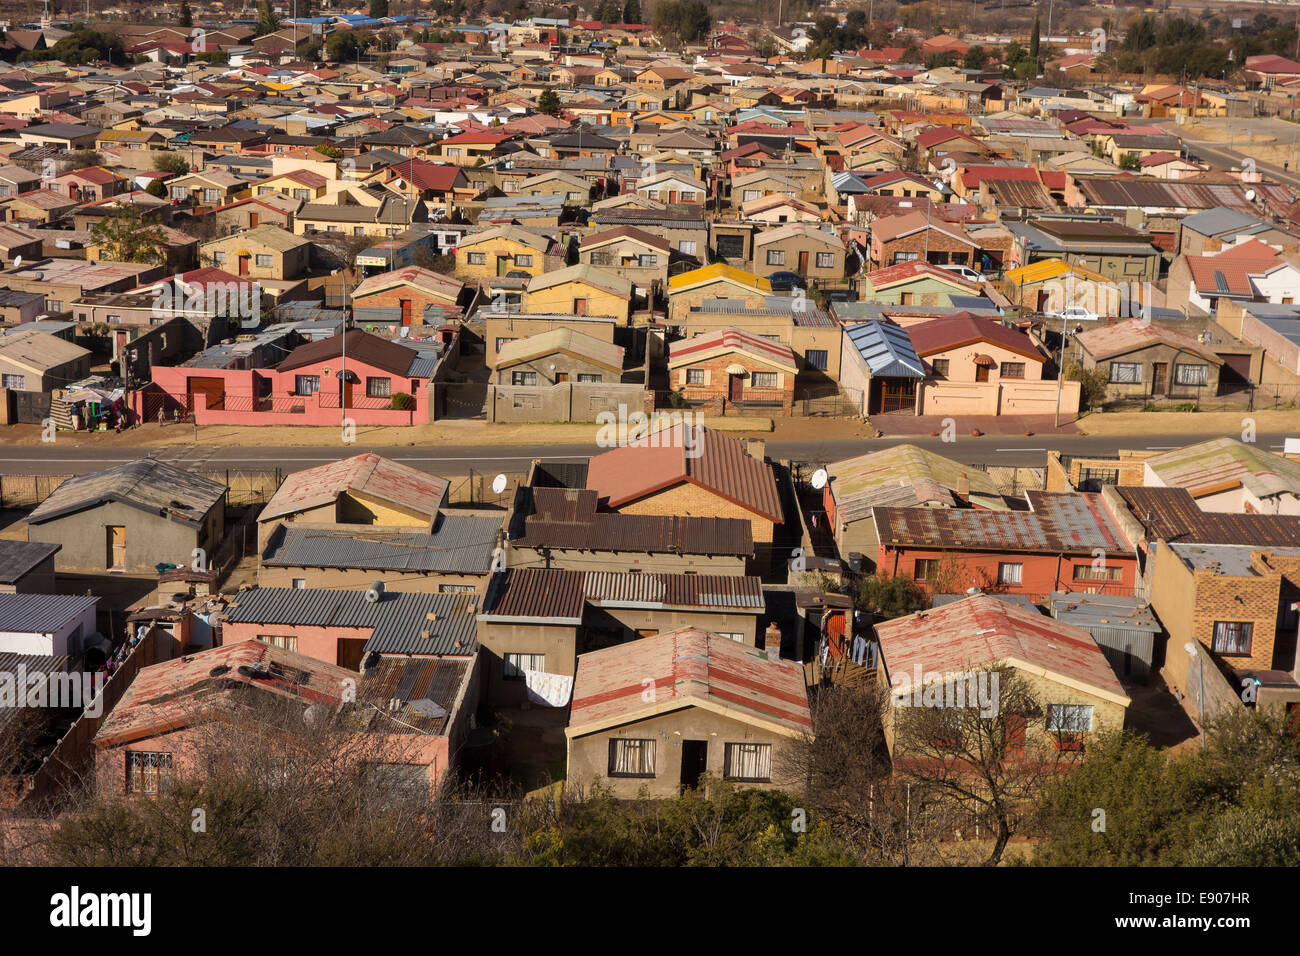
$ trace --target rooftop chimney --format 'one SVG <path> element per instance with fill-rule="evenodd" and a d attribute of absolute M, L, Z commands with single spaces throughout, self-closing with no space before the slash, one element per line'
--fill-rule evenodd
<path fill-rule="evenodd" d="M 760 461 L 765 460 L 765 450 L 766 444 L 765 440 L 751 438 L 746 440 L 746 449 L 749 455 Z"/>
<path fill-rule="evenodd" d="M 969 499 L 970 489 L 970 484 L 967 475 L 963 472 L 959 477 L 957 484 L 956 492 L 959 497 L 964 500 Z"/>
<path fill-rule="evenodd" d="M 782 634 L 778 625 L 774 622 L 769 624 L 764 635 L 764 649 L 772 659 L 779 659 L 781 650 Z"/>

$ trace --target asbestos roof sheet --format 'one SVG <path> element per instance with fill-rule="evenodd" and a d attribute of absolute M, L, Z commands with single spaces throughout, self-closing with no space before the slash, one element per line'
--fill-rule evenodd
<path fill-rule="evenodd" d="M 464 574 L 485 574 L 489 572 L 501 529 L 501 521 L 494 517 L 442 514 L 431 534 L 403 532 L 380 528 L 304 529 L 283 526 L 277 530 L 262 558 L 262 566 L 329 568 Z"/>
<path fill-rule="evenodd" d="M 336 500 L 343 492 L 355 492 L 432 517 L 444 503 L 449 481 L 372 453 L 368 453 L 290 474 L 260 514 L 259 521 L 263 522 L 320 506 Z"/>
<path fill-rule="evenodd" d="M 1047 672 L 1047 677 L 1083 685 L 1098 695 L 1127 706 L 1130 702 L 1100 649 L 1087 630 L 1008 604 L 990 595 L 977 595 L 954 603 L 875 625 L 888 675 L 908 688 L 918 668 L 922 675 L 963 673 L 974 669 L 1004 663 Z"/>
<path fill-rule="evenodd" d="M 1220 437 L 1156 455 L 1146 461 L 1146 465 L 1163 486 L 1184 488 L 1194 497 L 1199 497 L 1237 482 L 1255 497 L 1264 498 L 1276 495 L 1300 495 L 1300 463 L 1261 448 L 1230 437 Z"/>
<path fill-rule="evenodd" d="M 39 524 L 107 502 L 119 502 L 190 525 L 201 524 L 212 507 L 225 496 L 226 486 L 154 459 L 140 459 L 87 475 L 73 477 L 65 481 L 26 518 L 27 524 Z"/>
<path fill-rule="evenodd" d="M 355 629 L 369 633 L 365 651 L 396 654 L 403 653 L 432 656 L 472 656 L 476 651 L 476 618 L 479 595 L 464 592 L 440 594 L 384 592 L 376 603 L 366 602 L 364 590 L 257 588 L 239 593 L 228 607 L 227 619 L 235 623 L 247 623 Z"/>
<path fill-rule="evenodd" d="M 0 541 L 0 583 L 8 585 L 14 584 L 40 564 L 61 550 L 62 545 L 42 542 L 5 541 Z"/>
<path fill-rule="evenodd" d="M 686 628 L 579 655 L 568 734 L 572 738 L 695 705 L 743 722 L 792 736 L 811 732 L 812 726 L 801 665 L 769 658 L 765 652 L 696 628 Z M 652 679 L 656 692 L 652 701 L 645 700 L 643 679 Z"/>
<path fill-rule="evenodd" d="M 954 508 L 958 503 L 954 493 L 964 474 L 971 493 L 1000 496 L 999 488 L 988 473 L 907 443 L 833 463 L 828 466 L 831 490 L 837 506 L 837 517 L 842 522 L 850 522 L 866 516 L 876 505 L 935 505 Z"/>
<path fill-rule="evenodd" d="M 1108 554 L 1129 553 L 1134 549 L 1107 510 L 1099 494 L 1028 492 L 1032 512 L 880 507 L 873 509 L 879 541 L 886 547 L 915 547 L 1029 553 L 1050 553 L 1091 554 L 1097 548 Z"/>

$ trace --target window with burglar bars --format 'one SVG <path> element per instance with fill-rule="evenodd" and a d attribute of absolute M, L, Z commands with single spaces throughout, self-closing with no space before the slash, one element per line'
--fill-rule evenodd
<path fill-rule="evenodd" d="M 1175 382 L 1180 385 L 1202 386 L 1208 384 L 1208 366 L 1203 364 L 1178 364 L 1175 371 Z"/>
<path fill-rule="evenodd" d="M 1110 366 L 1110 382 L 1117 384 L 1141 384 L 1142 364 L 1134 363 L 1128 363 L 1112 362 Z"/>
<path fill-rule="evenodd" d="M 525 671 L 543 671 L 545 664 L 545 656 L 541 654 L 507 653 L 504 657 L 504 679 L 509 680 L 516 680 L 521 681 L 525 679 Z"/>
<path fill-rule="evenodd" d="M 632 739 L 616 738 L 609 741 L 609 775 L 613 777 L 652 777 L 656 776 L 655 765 L 655 741 L 651 739 Z"/>
<path fill-rule="evenodd" d="M 998 567 L 998 584 L 1018 584 L 1022 583 L 1023 564 L 1019 563 L 1015 563 L 1001 562 Z"/>
<path fill-rule="evenodd" d="M 286 635 L 257 635 L 257 640 L 285 650 L 297 652 L 297 637 Z"/>
<path fill-rule="evenodd" d="M 771 764 L 771 744 L 727 743 L 725 748 L 724 777 L 729 780 L 748 782 L 770 782 Z"/>
<path fill-rule="evenodd" d="M 1213 649 L 1216 653 L 1250 655 L 1253 633 L 1253 624 L 1249 622 L 1236 622 L 1221 621 L 1215 622 L 1213 640 Z"/>
<path fill-rule="evenodd" d="M 129 793 L 157 794 L 166 788 L 171 782 L 172 766 L 172 753 L 158 752 L 131 751 L 126 754 L 127 788 Z"/>
<path fill-rule="evenodd" d="M 1093 706 L 1076 704 L 1051 704 L 1047 706 L 1046 720 L 1048 732 L 1077 733 L 1088 732 L 1092 730 L 1093 720 Z"/>

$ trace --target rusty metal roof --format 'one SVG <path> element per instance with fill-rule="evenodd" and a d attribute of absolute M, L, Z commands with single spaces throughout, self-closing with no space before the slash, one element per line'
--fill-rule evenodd
<path fill-rule="evenodd" d="M 1213 513 L 1201 511 L 1189 491 L 1180 487 L 1136 487 L 1122 486 L 1116 489 L 1133 516 L 1144 527 L 1147 540 L 1164 540 L 1171 543 L 1230 544 L 1251 545 L 1263 548 L 1300 546 L 1300 516 Z"/>
<path fill-rule="evenodd" d="M 117 465 L 95 473 L 71 478 L 65 481 L 26 518 L 27 524 L 38 524 L 105 503 L 118 502 L 192 526 L 200 525 L 217 502 L 224 498 L 226 486 L 161 461 L 148 458 Z"/>
<path fill-rule="evenodd" d="M 261 522 L 327 504 L 346 491 L 357 492 L 431 516 L 435 514 L 444 502 L 449 483 L 447 479 L 429 474 L 372 453 L 361 455 L 298 472 L 288 476 L 259 516 Z"/>
<path fill-rule="evenodd" d="M 1028 492 L 1031 512 L 1002 512 L 921 508 L 876 507 L 874 518 L 881 545 L 1013 552 L 1091 554 L 1097 548 L 1108 554 L 1130 553 L 1133 548 L 1108 511 L 1099 494 Z"/>
<path fill-rule="evenodd" d="M 764 607 L 761 579 L 751 576 L 701 575 L 622 572 L 588 572 L 568 570 L 512 569 L 498 576 L 489 590 L 483 616 L 493 618 L 556 619 L 557 623 L 580 623 L 587 604 L 604 607 L 689 608 L 723 611 L 761 612 Z"/>

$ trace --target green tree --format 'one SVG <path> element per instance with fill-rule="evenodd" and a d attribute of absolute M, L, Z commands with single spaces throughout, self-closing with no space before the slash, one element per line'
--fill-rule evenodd
<path fill-rule="evenodd" d="M 666 38 L 682 43 L 693 43 L 707 38 L 711 29 L 711 17 L 707 4 L 702 0 L 663 0 L 655 6 L 652 25 L 656 32 L 663 34 Z"/>
<path fill-rule="evenodd" d="M 258 17 L 255 29 L 255 36 L 261 36 L 277 32 L 280 23 L 271 8 L 269 0 L 259 0 L 257 8 Z"/>
<path fill-rule="evenodd" d="M 970 48 L 963 57 L 963 68 L 971 70 L 982 70 L 990 56 L 983 46 L 975 45 Z"/>
<path fill-rule="evenodd" d="M 1029 50 L 1029 56 L 1036 66 L 1039 62 L 1041 50 L 1041 34 L 1040 19 L 1036 16 L 1032 29 Z"/>
<path fill-rule="evenodd" d="M 167 173 L 169 177 L 173 177 L 188 174 L 191 170 L 191 162 L 183 155 L 172 152 L 158 152 L 153 157 L 154 168 L 158 171 Z"/>
<path fill-rule="evenodd" d="M 362 50 L 361 44 L 355 34 L 349 31 L 340 31 L 330 34 L 325 43 L 326 58 L 333 62 L 344 62 L 356 59 Z"/>
<path fill-rule="evenodd" d="M 140 210 L 132 206 L 125 206 L 95 224 L 92 230 L 93 241 L 102 247 L 102 258 L 110 261 L 130 263 L 156 263 L 162 261 L 163 255 L 160 247 L 166 240 L 166 235 L 157 225 L 145 223 Z"/>
<path fill-rule="evenodd" d="M 639 0 L 626 0 L 622 12 L 622 22 L 626 24 L 640 24 L 642 15 Z"/>
<path fill-rule="evenodd" d="M 389 4 L 388 0 L 370 0 L 369 4 L 368 13 L 369 17 L 377 19 L 389 16 Z"/>
<path fill-rule="evenodd" d="M 855 607 L 863 612 L 885 619 L 903 616 L 930 607 L 928 595 L 914 580 L 904 575 L 890 575 L 877 573 L 865 576 L 860 580 L 855 598 Z"/>
<path fill-rule="evenodd" d="M 167 198 L 167 190 L 162 179 L 152 179 L 146 188 L 146 192 L 150 195 L 159 198 Z"/>
<path fill-rule="evenodd" d="M 342 149 L 329 144 L 321 144 L 314 147 L 314 151 L 328 158 L 337 159 L 343 155 Z"/>
<path fill-rule="evenodd" d="M 537 107 L 540 112 L 549 115 L 554 115 L 559 112 L 561 105 L 560 99 L 554 90 L 548 89 L 542 92 L 537 101 Z"/>
<path fill-rule="evenodd" d="M 183 0 L 179 13 L 178 26 L 185 28 L 191 28 L 193 24 L 192 12 L 187 0 Z"/>
<path fill-rule="evenodd" d="M 1121 170 L 1137 171 L 1140 170 L 1140 161 L 1139 157 L 1135 152 L 1127 151 L 1121 155 L 1118 165 Z"/>

